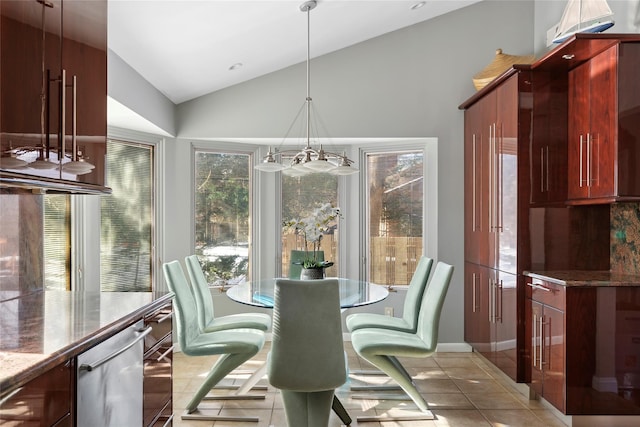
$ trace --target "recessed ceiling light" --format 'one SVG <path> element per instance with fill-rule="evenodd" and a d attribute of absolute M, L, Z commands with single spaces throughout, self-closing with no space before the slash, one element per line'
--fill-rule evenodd
<path fill-rule="evenodd" d="M 243 66 L 243 64 L 239 62 L 230 66 L 229 69 L 231 71 L 239 69 Z"/>
<path fill-rule="evenodd" d="M 411 10 L 416 10 L 423 7 L 426 3 L 425 1 L 421 1 L 421 2 L 416 3 L 411 6 Z"/>

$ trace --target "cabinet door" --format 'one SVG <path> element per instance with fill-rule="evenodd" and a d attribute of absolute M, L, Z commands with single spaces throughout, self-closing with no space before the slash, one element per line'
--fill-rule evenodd
<path fill-rule="evenodd" d="M 530 349 L 531 371 L 531 377 L 530 386 L 536 394 L 543 396 L 543 373 L 541 360 L 542 358 L 542 343 L 541 324 L 543 317 L 543 304 L 533 300 L 528 300 L 530 309 L 529 315 L 526 322 L 527 324 L 528 335 L 531 339 Z"/>
<path fill-rule="evenodd" d="M 515 274 L 517 273 L 517 245 L 518 237 L 517 233 L 518 221 L 518 152 L 519 110 L 518 75 L 514 75 L 496 90 L 497 117 L 496 122 L 496 133 L 494 145 L 494 160 L 495 166 L 493 172 L 494 191 L 493 228 L 496 254 L 495 261 L 492 266 L 499 270 Z"/>
<path fill-rule="evenodd" d="M 493 299 L 493 327 L 495 331 L 493 342 L 495 365 L 510 377 L 516 381 L 518 371 L 517 362 L 518 357 L 517 336 L 517 327 L 518 323 L 517 308 L 517 275 L 498 271 L 494 282 Z"/>
<path fill-rule="evenodd" d="M 107 1 L 101 0 L 88 2 L 78 1 L 65 1 L 63 11 L 62 67 L 60 74 L 64 71 L 65 80 L 64 113 L 65 152 L 68 159 L 76 161 L 82 158 L 96 167 L 89 173 L 77 175 L 67 173 L 64 178 L 103 186 L 105 173 L 104 157 L 106 153 L 107 77 Z"/>
<path fill-rule="evenodd" d="M 73 398 L 71 362 L 57 366 L 27 383 L 11 396 L 1 396 L 0 413 L 0 425 L 11 425 L 64 426 L 71 425 L 71 403 Z"/>
<path fill-rule="evenodd" d="M 143 409 L 143 426 L 163 425 L 172 414 L 172 371 L 173 353 L 172 330 L 172 306 L 170 302 L 168 305 L 145 317 L 145 326 L 152 326 L 152 332 L 145 338 L 144 353 Z"/>
<path fill-rule="evenodd" d="M 475 350 L 480 352 L 486 356 L 490 356 L 491 351 L 490 346 L 489 300 L 487 268 L 468 262 L 465 265 L 465 341 L 471 345 Z"/>
<path fill-rule="evenodd" d="M 545 305 L 542 320 L 540 321 L 541 339 L 541 347 L 539 364 L 541 365 L 543 374 L 543 397 L 561 411 L 565 411 L 565 368 L 564 364 L 565 358 L 564 314 L 564 312 Z"/>
<path fill-rule="evenodd" d="M 589 197 L 589 178 L 588 173 L 591 144 L 590 129 L 590 106 L 589 102 L 590 92 L 590 64 L 586 62 L 572 70 L 569 74 L 569 102 L 568 109 L 569 125 L 568 148 L 568 199 L 585 199 Z"/>
<path fill-rule="evenodd" d="M 47 124 L 48 92 L 51 88 L 47 78 L 47 71 L 60 69 L 60 34 L 61 8 L 59 2 L 15 1 L 3 0 L 0 4 L 1 21 L 0 54 L 1 73 L 0 96 L 0 139 L 2 151 L 13 148 L 22 161 L 34 161 L 41 153 L 36 149 L 43 144 Z M 12 169 L 12 171 L 36 175 L 40 171 L 30 168 Z"/>
<path fill-rule="evenodd" d="M 566 73 L 561 73 L 550 71 L 538 71 L 532 74 L 533 88 L 532 92 L 533 102 L 533 117 L 530 156 L 531 203 L 536 204 L 564 203 L 567 198 L 567 125 L 568 79 Z"/>
<path fill-rule="evenodd" d="M 617 143 L 616 139 L 617 105 L 617 45 L 592 58 L 589 62 L 590 80 L 589 103 L 590 109 L 590 128 L 587 139 L 587 151 L 589 155 L 587 166 L 587 181 L 589 185 L 589 196 L 592 198 L 612 196 L 617 196 L 617 191 L 615 179 L 615 173 L 617 166 Z"/>
<path fill-rule="evenodd" d="M 486 248 L 488 216 L 483 214 L 486 207 L 487 189 L 485 176 L 486 172 L 486 143 L 482 137 L 482 104 L 477 103 L 465 111 L 465 232 L 465 261 L 482 264 L 487 262 Z"/>
<path fill-rule="evenodd" d="M 479 101 L 481 108 L 481 135 L 483 143 L 481 160 L 483 167 L 483 174 L 482 178 L 486 191 L 482 194 L 481 209 L 481 214 L 487 225 L 485 231 L 481 236 L 482 248 L 484 257 L 481 264 L 491 267 L 496 267 L 499 256 L 497 241 L 497 235 L 499 224 L 499 205 L 500 167 L 497 114 L 497 91 L 492 91 Z"/>

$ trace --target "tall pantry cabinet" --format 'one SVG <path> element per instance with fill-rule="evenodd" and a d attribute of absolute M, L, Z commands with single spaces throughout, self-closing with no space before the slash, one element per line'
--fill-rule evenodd
<path fill-rule="evenodd" d="M 523 351 L 518 344 L 522 342 L 523 330 L 518 321 L 524 302 L 523 293 L 517 289 L 524 286 L 524 279 L 520 274 L 525 267 L 521 254 L 527 250 L 529 193 L 528 176 L 528 153 L 533 101 L 531 94 L 531 71 L 515 68 L 461 106 L 465 111 L 465 312 L 465 340 L 516 381 L 524 381 L 525 371 L 517 361 Z"/>

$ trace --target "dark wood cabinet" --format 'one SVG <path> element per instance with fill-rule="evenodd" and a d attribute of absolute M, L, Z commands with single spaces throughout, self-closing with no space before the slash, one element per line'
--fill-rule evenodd
<path fill-rule="evenodd" d="M 47 371 L 6 396 L 2 396 L 2 402 L 0 406 L 0 424 L 10 426 L 26 425 L 43 426 L 70 427 L 74 425 L 72 416 L 73 388 L 73 370 L 70 361 Z"/>
<path fill-rule="evenodd" d="M 561 411 L 565 411 L 564 385 L 565 381 L 565 351 L 564 320 L 565 300 L 563 287 L 530 279 L 527 284 L 532 288 L 531 297 L 528 301 L 529 305 L 527 324 L 531 343 L 531 388 Z"/>
<path fill-rule="evenodd" d="M 637 78 L 637 71 L 640 66 L 640 42 L 624 42 L 610 47 L 569 72 L 569 103 L 568 107 L 569 121 L 568 154 L 568 199 L 570 203 L 607 203 L 623 200 L 640 200 L 640 178 L 635 172 L 640 156 L 640 126 L 637 122 L 640 117 L 640 82 Z"/>
<path fill-rule="evenodd" d="M 567 109 L 568 99 L 568 78 L 566 72 L 548 71 L 532 72 L 533 83 L 532 94 L 533 107 L 531 148 L 530 152 L 531 166 L 531 206 L 545 206 L 564 205 L 567 199 L 567 142 L 566 137 L 568 133 Z"/>
<path fill-rule="evenodd" d="M 465 111 L 465 270 L 465 317 L 465 338 L 470 345 L 515 380 L 523 381 L 526 370 L 518 360 L 523 351 L 523 344 L 518 339 L 523 325 L 518 322 L 518 313 L 522 310 L 524 299 L 518 296 L 518 276 L 528 265 L 520 253 L 527 255 L 526 240 L 528 233 L 519 229 L 528 226 L 527 214 L 529 205 L 528 154 L 532 110 L 531 87 L 531 74 L 528 70 L 514 70 L 510 75 L 461 106 Z"/>
<path fill-rule="evenodd" d="M 144 349 L 143 414 L 143 427 L 158 426 L 165 426 L 173 417 L 172 392 L 173 343 L 172 338 L 172 318 L 173 314 L 171 302 L 145 317 L 145 326 L 152 326 L 152 332 L 146 337 Z"/>
<path fill-rule="evenodd" d="M 0 168 L 3 185 L 9 185 L 13 181 L 26 181 L 31 177 L 41 177 L 46 181 L 59 180 L 63 183 L 75 182 L 104 187 L 105 177 L 107 83 L 107 0 L 86 2 L 34 0 L 30 1 L 3 0 L 0 4 L 2 22 L 0 26 L 1 36 L 0 62 L 1 66 L 0 105 L 0 146 L 4 156 L 12 155 L 28 163 L 20 167 L 3 162 Z M 79 165 L 93 164 L 93 169 L 78 170 Z"/>
<path fill-rule="evenodd" d="M 636 345 L 640 312 L 640 286 L 565 286 L 546 280 L 530 277 L 527 280 L 527 339 L 529 343 L 531 358 L 531 378 L 530 385 L 533 391 L 564 413 L 570 415 L 640 415 L 640 367 L 636 361 L 640 359 L 640 348 Z"/>

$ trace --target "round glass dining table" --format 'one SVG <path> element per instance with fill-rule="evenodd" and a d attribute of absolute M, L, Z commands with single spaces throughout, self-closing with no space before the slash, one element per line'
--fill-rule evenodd
<path fill-rule="evenodd" d="M 337 278 L 339 282 L 341 308 L 345 309 L 372 304 L 384 300 L 388 295 L 388 291 L 386 287 L 372 283 L 355 279 Z M 276 278 L 246 282 L 230 287 L 226 292 L 228 297 L 237 302 L 249 305 L 268 308 L 273 308 L 274 302 L 274 290 Z"/>
<path fill-rule="evenodd" d="M 353 279 L 341 278 L 337 278 L 339 282 L 341 308 L 344 309 L 362 306 L 375 303 L 384 300 L 388 295 L 388 291 L 386 287 L 372 283 Z M 226 292 L 227 296 L 237 302 L 253 306 L 268 308 L 274 308 L 274 291 L 276 278 L 247 282 L 231 286 Z M 336 395 L 333 396 L 332 408 L 344 425 L 350 425 L 352 421 L 350 416 Z M 266 370 L 266 365 L 264 365 L 260 371 Z M 253 374 L 257 378 L 261 375 Z"/>

